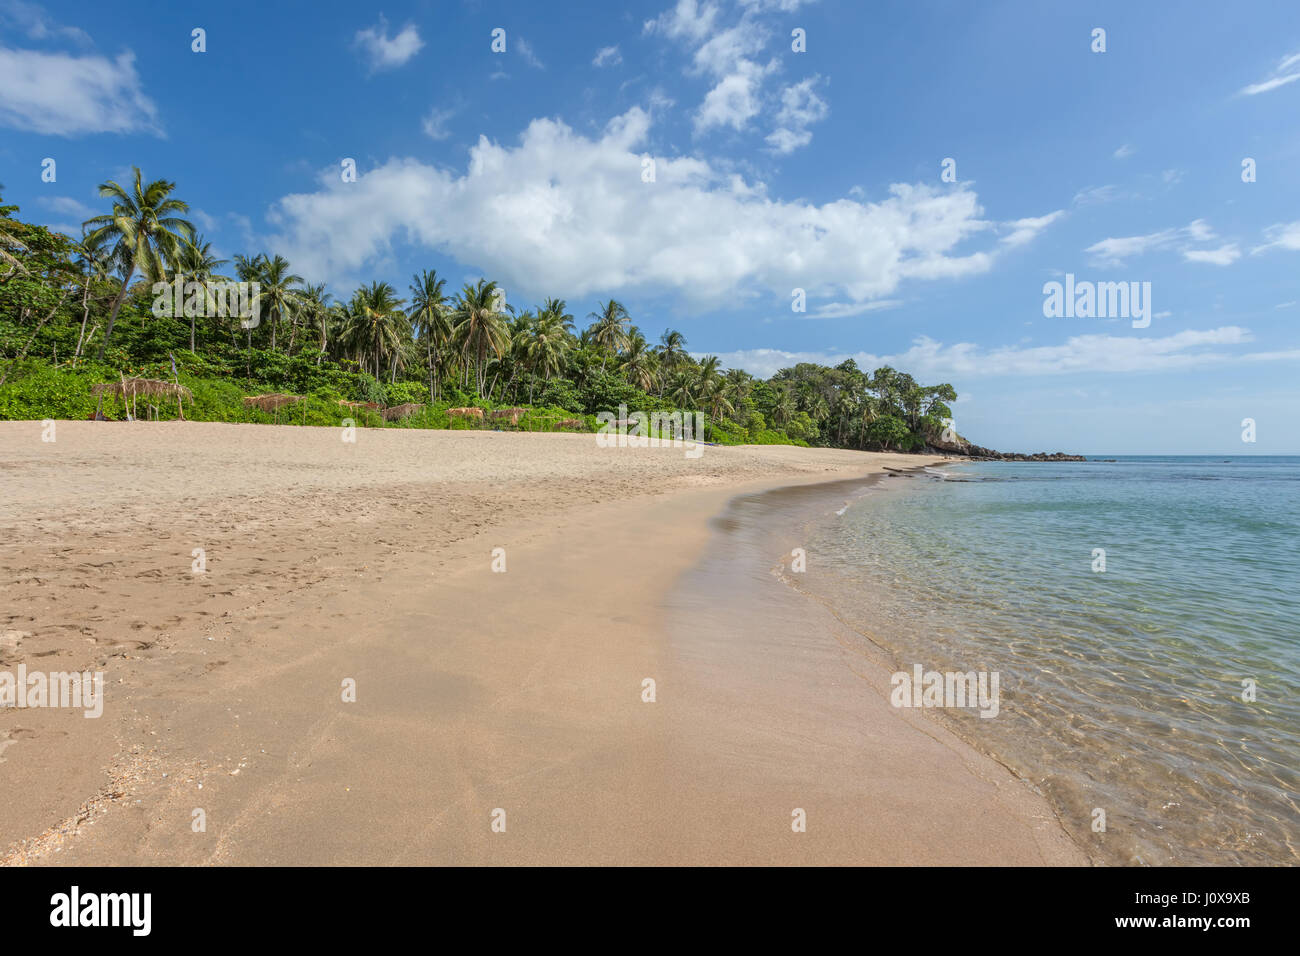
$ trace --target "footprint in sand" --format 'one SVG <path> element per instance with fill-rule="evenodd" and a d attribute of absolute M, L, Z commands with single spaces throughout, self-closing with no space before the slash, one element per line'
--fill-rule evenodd
<path fill-rule="evenodd" d="M 6 758 L 3 756 L 5 751 L 19 740 L 25 738 L 35 736 L 35 732 L 22 728 L 13 728 L 15 729 L 4 731 L 0 731 L 0 763 L 6 762 Z"/>

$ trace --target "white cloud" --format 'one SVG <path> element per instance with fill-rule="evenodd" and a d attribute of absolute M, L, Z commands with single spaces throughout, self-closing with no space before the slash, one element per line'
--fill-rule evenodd
<path fill-rule="evenodd" d="M 1246 86 L 1239 91 L 1239 95 L 1256 95 L 1267 92 L 1300 80 L 1300 53 L 1285 56 L 1274 69 L 1270 77 L 1260 82 Z"/>
<path fill-rule="evenodd" d="M 71 197 L 42 197 L 39 201 L 41 205 L 52 210 L 57 214 L 62 215 L 78 217 L 83 221 L 97 214 L 99 211 Z"/>
<path fill-rule="evenodd" d="M 871 353 L 791 352 L 774 349 L 754 349 L 718 354 L 725 366 L 742 368 L 764 378 L 799 362 L 813 362 L 833 366 L 852 357 L 862 369 L 872 370 L 883 365 L 906 369 L 922 381 L 953 381 L 1006 376 L 1037 376 L 1088 373 L 1127 373 L 1172 371 L 1240 361 L 1280 360 L 1296 357 L 1292 352 L 1234 353 L 1222 350 L 1252 342 L 1253 336 L 1244 328 L 1232 326 L 1208 330 L 1188 330 L 1160 338 L 1137 336 L 1094 334 L 1073 336 L 1060 345 L 1040 346 L 1023 345 L 988 348 L 971 343 L 943 344 L 924 336 L 917 338 L 909 349 L 897 355 L 876 355 Z"/>
<path fill-rule="evenodd" d="M 59 25 L 50 19 L 40 6 L 16 0 L 8 0 L 0 10 L 0 23 L 11 25 L 25 34 L 28 38 L 40 41 L 70 41 L 85 47 L 94 46 L 91 37 L 79 27 Z"/>
<path fill-rule="evenodd" d="M 1134 154 L 1137 150 L 1130 144 L 1124 144 L 1115 150 L 1113 154 L 1114 158 L 1119 159 L 1124 159 Z"/>
<path fill-rule="evenodd" d="M 1090 205 L 1107 203 L 1122 198 L 1119 194 L 1118 187 L 1114 185 L 1105 185 L 1096 187 L 1088 187 L 1076 193 L 1072 201 L 1073 205 Z"/>
<path fill-rule="evenodd" d="M 819 75 L 814 75 L 784 89 L 781 94 L 781 107 L 776 117 L 777 128 L 765 139 L 778 153 L 786 154 L 810 142 L 813 136 L 807 127 L 826 118 L 829 114 L 829 107 L 814 91 L 821 79 Z"/>
<path fill-rule="evenodd" d="M 435 140 L 440 141 L 449 138 L 450 132 L 446 127 L 447 122 L 456 114 L 456 109 L 434 107 L 422 122 L 422 127 L 425 134 Z"/>
<path fill-rule="evenodd" d="M 706 96 L 694 117 L 694 128 L 697 133 L 704 132 L 716 126 L 727 126 L 737 130 L 744 128 L 748 121 L 759 113 L 761 108 L 760 91 L 763 79 L 770 68 L 763 68 L 748 60 L 741 60 L 735 72 L 723 77 Z"/>
<path fill-rule="evenodd" d="M 1000 240 L 1007 247 L 1014 247 L 1026 244 L 1031 241 L 1044 229 L 1065 215 L 1064 210 L 1058 210 L 1042 216 L 1019 219 L 1002 224 L 1012 230 Z"/>
<path fill-rule="evenodd" d="M 1122 266 L 1126 259 L 1183 242 L 1194 241 L 1201 242 L 1215 239 L 1215 233 L 1204 220 L 1197 219 L 1184 228 L 1173 228 L 1139 236 L 1108 238 L 1088 246 L 1085 252 L 1092 254 L 1094 262 L 1101 265 Z"/>
<path fill-rule="evenodd" d="M 67 53 L 0 48 L 0 125 L 50 135 L 68 136 L 106 132 L 123 133 L 144 131 L 162 136 L 154 103 L 143 93 L 135 67 L 134 54 L 127 50 L 112 60 L 102 55 L 75 56 Z"/>
<path fill-rule="evenodd" d="M 522 37 L 515 37 L 513 41 L 513 49 L 522 57 L 526 64 L 537 69 L 545 69 L 544 65 L 536 55 L 530 43 Z"/>
<path fill-rule="evenodd" d="M 1226 266 L 1231 264 L 1240 258 L 1241 254 L 1236 243 L 1228 243 L 1216 249 L 1189 249 L 1183 250 L 1183 255 L 1186 261 Z"/>
<path fill-rule="evenodd" d="M 371 72 L 392 69 L 402 66 L 418 53 L 424 45 L 414 24 L 407 25 L 393 37 L 388 37 L 388 22 L 381 14 L 376 25 L 357 32 L 354 41 L 364 54 Z"/>
<path fill-rule="evenodd" d="M 711 31 L 719 13 L 719 9 L 716 4 L 707 1 L 701 5 L 697 0 L 678 0 L 676 6 L 658 17 L 644 22 L 642 31 L 648 34 L 656 33 L 674 39 L 686 39 L 696 42 L 703 40 Z"/>
<path fill-rule="evenodd" d="M 596 67 L 614 66 L 622 63 L 622 57 L 618 46 L 614 45 L 601 48 L 592 61 L 592 65 Z"/>
<path fill-rule="evenodd" d="M 876 203 L 842 199 L 820 205 L 768 198 L 764 187 L 694 157 L 656 157 L 656 182 L 641 182 L 641 161 L 650 128 L 650 115 L 636 107 L 612 120 L 598 138 L 587 138 L 554 119 L 534 119 L 513 148 L 478 139 L 463 174 L 397 157 L 343 185 L 334 170 L 322 174 L 317 192 L 284 196 L 269 214 L 282 234 L 271 240 L 308 276 L 336 281 L 358 275 L 364 266 L 389 254 L 394 242 L 406 241 L 445 252 L 466 266 L 533 292 L 560 289 L 567 295 L 636 290 L 671 293 L 702 306 L 769 297 L 788 304 L 794 287 L 806 289 L 811 310 L 819 300 L 860 304 L 888 297 L 906 280 L 951 278 L 986 271 L 994 263 L 994 251 L 958 249 L 969 239 L 990 231 L 974 192 L 897 183 Z"/>
<path fill-rule="evenodd" d="M 1300 219 L 1295 222 L 1276 224 L 1264 230 L 1267 242 L 1252 249 L 1253 255 L 1271 248 L 1279 248 L 1290 251 L 1300 250 Z"/>

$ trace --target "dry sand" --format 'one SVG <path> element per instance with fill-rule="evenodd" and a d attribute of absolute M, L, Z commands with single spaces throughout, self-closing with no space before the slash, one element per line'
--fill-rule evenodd
<path fill-rule="evenodd" d="M 101 719 L 62 709 L 0 709 L 0 862 L 77 864 L 1084 863 L 1041 799 L 1003 769 L 922 717 L 887 707 L 880 670 L 846 650 L 828 613 L 809 602 L 799 638 L 736 632 L 721 623 L 670 636 L 662 604 L 709 543 L 709 522 L 737 492 L 857 476 L 931 460 L 823 449 L 710 447 L 696 460 L 677 449 L 598 449 L 592 436 L 362 429 L 349 445 L 337 429 L 223 424 L 59 422 L 55 443 L 42 442 L 40 423 L 0 423 L 0 565 L 7 587 L 0 613 L 0 670 L 104 671 L 106 687 Z M 808 833 L 791 832 L 792 808 L 808 809 Z M 642 703 L 643 678 L 657 679 L 657 702 Z M 505 548 L 506 573 L 493 572 L 493 548 Z M 205 551 L 206 573 L 191 573 L 197 548 Z M 344 681 L 355 680 L 356 702 L 343 701 Z M 505 833 L 492 831 L 495 810 L 504 811 Z"/>

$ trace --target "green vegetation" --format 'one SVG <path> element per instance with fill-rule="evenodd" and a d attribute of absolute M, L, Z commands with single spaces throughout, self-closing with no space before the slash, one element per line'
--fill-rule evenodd
<path fill-rule="evenodd" d="M 0 202 L 0 419 L 125 417 L 130 409 L 121 398 L 92 396 L 91 386 L 133 376 L 179 383 L 193 391 L 182 412 L 189 420 L 337 425 L 347 418 L 368 426 L 444 428 L 493 427 L 492 408 L 527 408 L 513 428 L 594 430 L 597 411 L 703 411 L 709 424 L 706 438 L 720 443 L 801 444 L 903 451 L 919 450 L 940 435 L 956 394 L 951 385 L 920 386 L 911 376 L 887 367 L 865 374 L 850 360 L 832 368 L 803 362 L 762 381 L 739 369 L 724 370 L 716 357 L 693 358 L 681 333 L 668 329 L 652 346 L 618 300 L 602 303 L 579 333 L 563 299 L 551 298 L 533 310 L 505 306 L 497 283 L 482 279 L 449 296 L 444 279 L 428 269 L 413 277 L 406 300 L 389 283 L 373 282 L 337 301 L 323 285 L 307 285 L 282 256 L 264 254 L 219 261 L 185 216 L 189 210 L 168 181 L 146 182 L 137 171 L 133 183 L 99 187 L 111 210 L 88 221 L 80 241 L 18 219 L 18 207 Z M 258 323 L 242 322 L 236 313 L 216 307 L 233 281 L 257 284 Z M 273 414 L 245 405 L 245 397 L 274 392 L 306 397 Z M 342 401 L 423 407 L 404 418 L 385 422 L 377 410 L 341 405 Z M 171 399 L 139 400 L 135 414 L 170 418 L 182 413 Z M 151 287 L 158 281 L 179 282 L 183 293 L 175 307 L 159 309 Z M 447 409 L 467 405 L 490 411 L 482 424 L 447 415 Z"/>

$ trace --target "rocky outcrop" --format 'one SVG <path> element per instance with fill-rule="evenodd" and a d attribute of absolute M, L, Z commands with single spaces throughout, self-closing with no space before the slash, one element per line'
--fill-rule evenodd
<path fill-rule="evenodd" d="M 1012 461 L 1087 461 L 1085 456 L 1067 454 L 1063 452 L 1046 453 L 1042 452 L 1030 454 L 1021 453 L 1001 452 L 973 444 L 959 437 L 955 442 L 932 441 L 925 449 L 927 453 L 962 456 L 977 460 Z"/>

